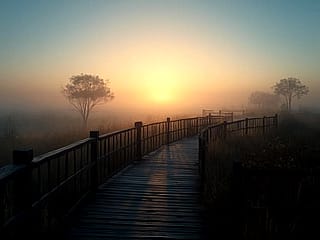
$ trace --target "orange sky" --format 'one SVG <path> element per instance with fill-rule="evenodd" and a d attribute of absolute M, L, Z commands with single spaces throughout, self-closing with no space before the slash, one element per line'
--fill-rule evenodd
<path fill-rule="evenodd" d="M 212 1 L 163 1 L 89 1 L 38 3 L 31 1 L 26 5 L 12 1 L 4 5 L 1 11 L 2 20 L 0 24 L 2 28 L 0 67 L 0 108 L 54 108 L 67 110 L 71 108 L 61 94 L 61 89 L 71 76 L 82 73 L 93 74 L 110 80 L 110 86 L 116 98 L 99 110 L 135 111 L 152 113 L 161 112 L 167 113 L 184 112 L 201 113 L 202 108 L 246 107 L 249 94 L 254 91 L 263 91 L 272 92 L 271 86 L 281 78 L 292 77 L 300 78 L 311 90 L 309 96 L 303 98 L 300 104 L 307 105 L 318 103 L 319 90 L 320 34 L 317 25 L 319 4 L 307 5 L 300 3 L 285 4 L 279 3 L 240 4 L 236 1 L 231 4 Z M 282 16 L 285 8 L 286 16 Z"/>

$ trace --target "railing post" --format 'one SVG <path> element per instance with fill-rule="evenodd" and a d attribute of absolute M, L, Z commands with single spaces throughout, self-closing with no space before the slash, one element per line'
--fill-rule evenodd
<path fill-rule="evenodd" d="M 21 231 L 32 231 L 31 228 L 32 221 L 30 221 L 31 213 L 30 211 L 32 207 L 32 167 L 33 153 L 33 149 L 23 149 L 19 150 L 14 150 L 12 154 L 13 160 L 13 165 L 25 165 L 25 167 L 20 174 L 18 174 L 14 181 L 14 188 L 13 199 L 15 211 L 17 213 L 23 213 L 22 216 L 25 216 L 26 221 L 22 221 Z M 13 234 L 20 236 L 21 232 L 17 232 Z"/>
<path fill-rule="evenodd" d="M 278 114 L 275 114 L 274 119 L 274 124 L 275 128 L 278 128 Z"/>
<path fill-rule="evenodd" d="M 226 139 L 227 135 L 227 121 L 224 121 L 223 124 L 223 138 Z"/>
<path fill-rule="evenodd" d="M 245 120 L 245 135 L 248 135 L 248 121 L 249 121 L 247 117 Z"/>
<path fill-rule="evenodd" d="M 143 124 L 140 120 L 139 122 L 135 122 L 136 134 L 136 160 L 141 160 L 142 158 L 142 126 Z"/>
<path fill-rule="evenodd" d="M 167 127 L 166 131 L 167 139 L 167 144 L 171 143 L 170 142 L 170 119 L 168 116 L 167 121 Z"/>
<path fill-rule="evenodd" d="M 211 125 L 211 120 L 212 114 L 210 112 L 208 118 L 209 119 L 208 124 L 209 125 Z"/>
<path fill-rule="evenodd" d="M 27 166 L 25 170 L 17 179 L 15 183 L 15 194 L 14 192 L 15 204 L 18 209 L 25 209 L 29 207 L 31 207 L 32 201 L 31 191 L 32 191 L 31 185 L 32 183 L 32 172 L 31 163 L 33 159 L 33 149 L 25 149 L 21 150 L 14 150 L 13 153 L 13 164 L 15 165 L 19 165 L 23 164 Z"/>
<path fill-rule="evenodd" d="M 91 187 L 93 190 L 97 188 L 99 184 L 99 175 L 97 159 L 98 159 L 98 147 L 99 131 L 90 131 L 90 138 L 94 138 L 93 139 L 91 143 Z"/>
<path fill-rule="evenodd" d="M 263 120 L 263 135 L 264 135 L 266 131 L 265 127 L 266 129 L 266 125 L 265 121 L 266 117 L 264 115 Z"/>
<path fill-rule="evenodd" d="M 200 124 L 201 122 L 201 117 L 197 117 L 196 121 L 196 125 L 195 130 L 196 128 L 196 133 L 199 134 L 201 130 Z"/>

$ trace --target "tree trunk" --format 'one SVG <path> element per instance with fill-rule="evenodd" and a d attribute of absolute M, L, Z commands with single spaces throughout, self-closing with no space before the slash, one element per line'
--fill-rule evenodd
<path fill-rule="evenodd" d="M 82 118 L 82 129 L 83 131 L 87 131 L 87 126 L 88 118 L 83 114 L 81 114 Z"/>
<path fill-rule="evenodd" d="M 289 97 L 287 96 L 285 96 L 285 103 L 286 107 L 285 105 L 287 111 L 289 111 Z"/>

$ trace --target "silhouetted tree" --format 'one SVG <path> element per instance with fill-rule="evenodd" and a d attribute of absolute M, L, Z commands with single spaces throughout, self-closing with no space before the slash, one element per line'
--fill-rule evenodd
<path fill-rule="evenodd" d="M 114 97 L 113 93 L 111 92 L 109 87 L 107 86 L 109 82 L 97 76 L 86 74 L 81 74 L 79 75 L 73 76 L 69 79 L 69 83 L 66 84 L 62 92 L 63 94 L 73 106 L 81 115 L 83 122 L 84 129 L 85 127 L 86 129 L 89 116 L 91 111 L 96 105 L 101 104 L 113 99 Z"/>
<path fill-rule="evenodd" d="M 257 106 L 260 109 L 273 109 L 278 107 L 279 103 L 279 96 L 265 92 L 260 91 L 256 91 L 251 94 L 249 98 L 249 103 L 250 103 Z"/>
<path fill-rule="evenodd" d="M 296 97 L 299 99 L 304 95 L 308 94 L 309 90 L 306 86 L 302 84 L 300 80 L 296 78 L 294 78 L 290 77 L 286 79 L 282 79 L 277 83 L 273 86 L 274 92 L 276 95 L 283 96 L 285 100 L 285 104 L 287 111 L 291 111 L 292 99 Z"/>

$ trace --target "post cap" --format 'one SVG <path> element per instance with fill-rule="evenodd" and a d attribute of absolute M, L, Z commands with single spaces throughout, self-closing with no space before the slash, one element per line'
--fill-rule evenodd
<path fill-rule="evenodd" d="M 139 122 L 135 122 L 134 126 L 136 127 L 134 128 L 138 128 L 142 127 L 143 124 L 142 121 L 137 121 Z"/>
<path fill-rule="evenodd" d="M 12 154 L 13 160 L 13 164 L 28 164 L 32 162 L 33 158 L 33 149 L 31 148 L 23 148 L 21 149 L 13 150 Z"/>
<path fill-rule="evenodd" d="M 90 138 L 97 138 L 95 139 L 99 138 L 99 131 L 90 131 L 90 135 L 89 133 Z"/>

